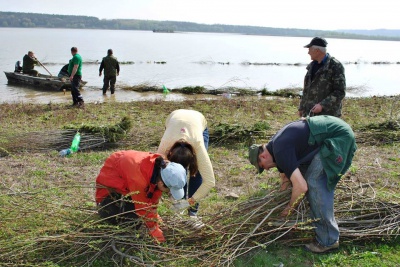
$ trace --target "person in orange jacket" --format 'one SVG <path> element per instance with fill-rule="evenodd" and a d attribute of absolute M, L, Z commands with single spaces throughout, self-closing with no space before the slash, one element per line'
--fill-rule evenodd
<path fill-rule="evenodd" d="M 183 187 L 186 185 L 186 169 L 180 164 L 166 160 L 162 155 L 139 151 L 129 150 L 115 152 L 107 158 L 96 179 L 96 191 L 95 196 L 99 215 L 112 224 L 131 223 L 135 223 L 138 230 L 143 220 L 149 231 L 150 235 L 158 242 L 164 242 L 165 240 L 162 230 L 158 227 L 160 218 L 157 212 L 157 206 L 160 198 L 163 192 L 169 192 L 175 200 L 183 199 L 184 193 Z"/>

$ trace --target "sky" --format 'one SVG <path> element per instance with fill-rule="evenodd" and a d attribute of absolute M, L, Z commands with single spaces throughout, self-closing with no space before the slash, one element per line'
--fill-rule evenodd
<path fill-rule="evenodd" d="M 400 19 L 398 13 L 400 3 L 399 0 L 334 0 L 329 1 L 303 0 L 172 0 L 93 0 L 69 1 L 44 0 L 0 0 L 0 11 L 24 12 L 35 13 L 94 16 L 100 19 L 128 19 L 182 21 L 209 24 L 221 24 L 255 26 L 282 28 L 291 28 L 325 30 L 352 29 L 400 29 Z"/>

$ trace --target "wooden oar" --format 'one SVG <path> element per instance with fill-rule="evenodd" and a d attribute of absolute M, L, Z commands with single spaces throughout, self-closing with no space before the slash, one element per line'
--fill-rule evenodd
<path fill-rule="evenodd" d="M 39 64 L 50 74 L 51 77 L 52 75 L 46 67 L 37 59 L 36 59 Z"/>

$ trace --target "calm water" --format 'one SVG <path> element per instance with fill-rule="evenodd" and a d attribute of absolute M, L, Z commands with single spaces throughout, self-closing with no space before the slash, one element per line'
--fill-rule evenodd
<path fill-rule="evenodd" d="M 141 99 L 154 98 L 153 94 L 143 94 L 118 90 L 118 86 L 129 86 L 144 84 L 160 86 L 164 84 L 169 88 L 200 85 L 211 89 L 230 86 L 250 88 L 257 90 L 264 88 L 271 90 L 290 87 L 301 87 L 305 73 L 305 67 L 311 61 L 304 46 L 312 38 L 256 36 L 201 33 L 158 33 L 138 31 L 82 30 L 60 29 L 26 29 L 0 28 L 0 36 L 2 47 L 0 54 L 0 70 L 5 71 L 13 71 L 16 60 L 21 60 L 28 50 L 33 50 L 38 58 L 53 75 L 57 75 L 62 66 L 71 58 L 70 50 L 71 46 L 77 46 L 84 61 L 83 77 L 88 83 L 83 92 L 84 99 L 89 102 L 110 100 L 121 101 L 129 101 Z M 400 82 L 400 58 L 400 42 L 329 39 L 328 52 L 344 63 L 348 87 L 359 88 L 357 92 L 349 91 L 348 96 L 397 95 Z M 9 85 L 4 73 L 0 77 L 0 102 L 13 102 L 17 101 L 46 103 L 51 102 L 71 102 L 70 93 L 65 95 L 61 92 L 46 92 Z M 92 62 L 101 61 L 108 48 L 113 48 L 115 56 L 122 62 L 134 61 L 134 64 L 122 64 L 117 83 L 117 92 L 115 96 L 103 98 L 101 94 L 102 80 L 98 75 L 99 65 Z M 245 62 L 258 63 L 278 63 L 281 65 L 246 65 Z M 372 62 L 391 62 L 395 64 L 372 64 Z M 47 73 L 42 67 L 35 67 L 42 73 Z M 177 99 L 181 97 L 170 94 L 168 98 Z M 167 64 L 154 64 L 163 60 Z M 359 64 L 348 64 L 355 61 Z"/>

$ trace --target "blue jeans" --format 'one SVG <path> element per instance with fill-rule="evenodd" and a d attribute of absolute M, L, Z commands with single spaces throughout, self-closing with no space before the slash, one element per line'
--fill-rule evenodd
<path fill-rule="evenodd" d="M 307 198 L 309 202 L 311 211 L 311 219 L 320 219 L 312 224 L 315 226 L 316 239 L 322 246 L 330 246 L 339 240 L 339 229 L 334 216 L 334 191 L 329 191 L 327 187 L 327 176 L 323 168 L 321 160 L 320 153 L 317 153 L 314 157 L 304 176 L 307 182 L 308 188 Z"/>
<path fill-rule="evenodd" d="M 201 185 L 202 183 L 202 177 L 199 171 L 198 171 L 195 176 L 191 176 L 189 179 L 189 183 L 184 187 L 185 193 L 185 199 L 186 197 L 186 193 L 188 190 L 188 198 L 192 197 L 193 195 Z M 206 150 L 208 150 L 209 140 L 209 135 L 208 128 L 206 128 L 203 132 L 203 137 L 204 143 Z M 194 206 L 189 208 L 189 215 L 196 215 L 198 211 L 199 203 L 196 203 Z"/>

